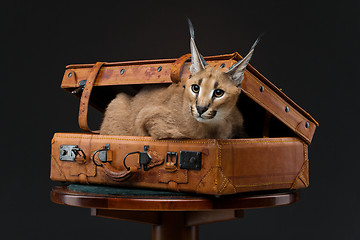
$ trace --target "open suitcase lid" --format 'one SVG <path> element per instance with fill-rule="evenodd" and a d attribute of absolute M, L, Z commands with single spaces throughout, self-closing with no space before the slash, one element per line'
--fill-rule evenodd
<path fill-rule="evenodd" d="M 189 76 L 190 61 L 188 60 L 189 54 L 177 59 L 170 59 L 148 60 L 105 63 L 101 65 L 94 81 L 93 86 L 97 86 L 92 91 L 96 97 L 89 98 L 89 104 L 93 106 L 100 111 L 104 112 L 108 104 L 117 94 L 116 88 L 119 86 L 127 86 L 129 91 L 137 91 L 139 86 L 147 84 L 169 84 L 173 82 L 186 80 Z M 315 130 L 319 123 L 299 106 L 249 64 L 245 72 L 245 76 L 241 86 L 243 93 L 284 124 L 308 144 L 311 143 Z M 78 97 L 82 97 L 82 91 L 93 68 L 97 64 L 75 64 L 67 66 L 61 86 L 65 90 L 72 93 Z M 230 54 L 204 57 L 207 63 L 220 68 L 227 69 L 242 58 L 237 52 Z"/>

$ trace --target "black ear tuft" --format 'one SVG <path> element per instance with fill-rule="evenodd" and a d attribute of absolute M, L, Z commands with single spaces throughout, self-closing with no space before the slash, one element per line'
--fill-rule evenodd
<path fill-rule="evenodd" d="M 195 39 L 194 33 L 194 29 L 191 21 L 188 17 L 187 19 L 189 27 L 190 33 L 191 38 Z"/>
<path fill-rule="evenodd" d="M 262 37 L 264 36 L 265 32 L 264 32 L 260 34 L 252 46 L 250 50 L 250 51 L 254 49 Z"/>

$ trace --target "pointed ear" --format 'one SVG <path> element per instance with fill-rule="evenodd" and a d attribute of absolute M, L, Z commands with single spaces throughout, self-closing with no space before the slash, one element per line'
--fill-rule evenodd
<path fill-rule="evenodd" d="M 226 73 L 230 78 L 234 84 L 235 86 L 240 87 L 242 80 L 243 82 L 244 77 L 244 73 L 247 66 L 253 54 L 254 50 L 253 48 L 247 55 L 246 57 L 245 57 L 240 61 L 236 63 L 232 66 L 229 69 Z"/>
<path fill-rule="evenodd" d="M 244 77 L 244 73 L 246 68 L 250 61 L 254 51 L 255 46 L 256 46 L 260 39 L 263 34 L 261 36 L 257 38 L 257 39 L 251 48 L 248 54 L 240 61 L 231 66 L 227 72 L 226 73 L 237 87 L 240 87 L 242 80 L 243 82 Z"/>
<path fill-rule="evenodd" d="M 188 20 L 190 32 L 190 37 L 191 35 L 190 41 L 191 59 L 192 65 L 191 63 L 190 70 L 191 74 L 193 75 L 200 71 L 204 69 L 207 64 L 203 58 L 200 54 L 196 46 L 194 38 L 194 30 L 191 22 L 189 18 Z"/>

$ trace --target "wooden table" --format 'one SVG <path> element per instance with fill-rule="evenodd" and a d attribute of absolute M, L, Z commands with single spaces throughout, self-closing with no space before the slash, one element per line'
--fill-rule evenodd
<path fill-rule="evenodd" d="M 198 229 L 199 225 L 209 223 L 234 219 L 243 217 L 245 209 L 263 208 L 279 206 L 291 204 L 299 200 L 299 193 L 295 191 L 279 193 L 247 194 L 240 194 L 229 196 L 216 197 L 171 193 L 161 192 L 158 195 L 151 190 L 151 194 L 143 193 L 139 194 L 136 189 L 132 190 L 127 189 L 125 193 L 115 194 L 97 193 L 93 191 L 77 191 L 65 186 L 61 187 L 54 187 L 51 192 L 51 200 L 55 203 L 78 207 L 90 208 L 92 216 L 102 217 L 146 223 L 153 225 L 152 236 L 152 240 L 163 240 L 167 239 L 178 240 L 194 240 L 199 238 L 198 233 Z"/>

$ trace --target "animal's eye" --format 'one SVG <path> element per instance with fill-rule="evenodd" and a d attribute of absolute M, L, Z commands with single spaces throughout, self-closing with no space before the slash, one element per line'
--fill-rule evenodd
<path fill-rule="evenodd" d="M 200 86 L 196 84 L 194 84 L 191 86 L 191 90 L 195 93 L 198 93 L 200 90 Z"/>
<path fill-rule="evenodd" d="M 214 96 L 218 98 L 223 96 L 225 92 L 224 91 L 220 89 L 216 89 L 214 92 Z"/>

